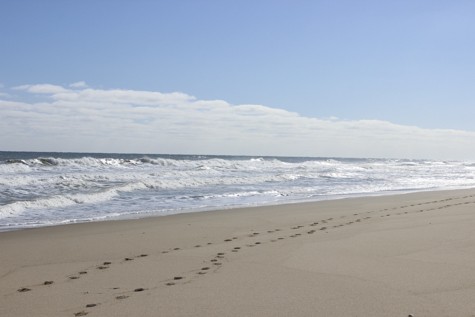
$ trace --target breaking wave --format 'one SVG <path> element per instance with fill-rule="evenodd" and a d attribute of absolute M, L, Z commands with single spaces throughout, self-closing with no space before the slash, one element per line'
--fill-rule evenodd
<path fill-rule="evenodd" d="M 344 196 L 370 195 L 394 191 L 406 191 L 473 187 L 475 183 L 475 162 L 366 159 L 254 157 L 151 155 L 113 154 L 67 154 L 19 153 L 15 155 L 0 151 L 0 229 L 63 223 L 73 221 L 86 221 L 119 215 L 152 213 L 167 214 L 206 209 L 327 199 Z"/>

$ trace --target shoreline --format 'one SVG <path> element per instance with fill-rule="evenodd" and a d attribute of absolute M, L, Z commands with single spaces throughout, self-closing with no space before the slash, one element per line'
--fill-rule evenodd
<path fill-rule="evenodd" d="M 183 316 L 409 316 L 469 316 L 475 309 L 472 299 L 475 294 L 475 239 L 472 234 L 475 223 L 475 188 L 351 198 L 187 213 L 133 219 L 78 223 L 0 232 L 1 263 L 0 268 L 0 316 L 11 316 Z"/>
<path fill-rule="evenodd" d="M 252 205 L 235 205 L 216 207 L 205 207 L 194 209 L 188 209 L 183 212 L 179 212 L 168 214 L 158 214 L 161 212 L 140 213 L 120 215 L 91 220 L 79 220 L 75 222 L 69 222 L 44 225 L 31 226 L 12 228 L 0 228 L 0 234 L 4 232 L 18 231 L 45 228 L 83 224 L 98 223 L 119 221 L 138 220 L 142 219 L 168 217 L 185 214 L 202 213 L 220 211 L 224 212 L 243 209 L 265 208 L 291 205 L 306 204 L 311 204 L 329 201 L 352 199 L 359 199 L 379 197 L 394 196 L 410 194 L 415 194 L 429 192 L 440 192 L 464 190 L 471 190 L 471 187 L 458 187 L 456 188 L 422 189 L 411 190 L 407 189 L 379 192 L 359 194 L 342 194 L 327 196 L 327 198 L 316 200 L 311 199 L 305 200 L 301 200 L 274 202 L 264 203 Z"/>
<path fill-rule="evenodd" d="M 39 153 L 19 153 L 13 156 L 2 156 L 0 151 L 0 177 L 4 180 L 0 186 L 8 195 L 0 198 L 0 231 L 84 222 L 137 218 L 178 213 L 272 205 L 353 197 L 378 196 L 432 190 L 460 189 L 475 186 L 475 169 L 472 162 L 400 159 L 273 157 L 212 156 L 192 157 L 180 155 L 156 155 L 144 157 L 133 154 L 87 155 L 82 153 L 50 155 Z M 9 164 L 6 159 L 13 159 Z"/>

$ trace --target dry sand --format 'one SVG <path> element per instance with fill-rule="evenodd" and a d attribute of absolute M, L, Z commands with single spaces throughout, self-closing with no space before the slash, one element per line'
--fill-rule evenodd
<path fill-rule="evenodd" d="M 0 316 L 302 316 L 455 316 L 475 316 L 475 190 L 457 190 L 354 199 L 208 212 L 133 220 L 80 224 L 0 233 Z"/>

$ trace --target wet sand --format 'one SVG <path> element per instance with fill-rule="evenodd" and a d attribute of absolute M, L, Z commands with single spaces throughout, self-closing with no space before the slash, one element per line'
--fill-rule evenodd
<path fill-rule="evenodd" d="M 0 316 L 342 316 L 475 316 L 475 190 L 456 190 L 375 197 L 196 213 L 143 219 L 80 224 L 0 233 Z"/>

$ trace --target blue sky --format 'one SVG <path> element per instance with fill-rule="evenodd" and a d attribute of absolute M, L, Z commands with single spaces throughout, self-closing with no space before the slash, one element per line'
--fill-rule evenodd
<path fill-rule="evenodd" d="M 335 122 L 335 127 L 342 123 L 375 120 L 406 127 L 415 127 L 429 131 L 448 129 L 469 133 L 469 143 L 475 130 L 475 1 L 469 1 L 250 1 L 31 1 L 3 1 L 0 5 L 0 27 L 2 31 L 2 47 L 0 51 L 0 98 L 31 105 L 46 100 L 64 102 L 54 91 L 35 93 L 35 85 L 47 84 L 62 87 L 84 81 L 83 87 L 97 91 L 123 90 L 166 93 L 179 92 L 201 101 L 221 100 L 232 106 L 245 105 L 261 105 L 269 109 L 282 109 L 306 118 Z M 27 149 L 62 150 L 64 146 L 22 141 L 13 136 L 0 139 L 3 149 Z M 362 151 L 360 147 L 350 152 L 328 149 L 328 155 L 363 156 L 370 155 L 385 156 L 398 154 L 387 151 Z M 451 153 L 447 153 L 442 148 L 425 152 L 401 151 L 400 156 L 450 157 Z M 10 120 L 23 119 L 23 126 L 33 122 L 25 119 L 25 114 L 34 112 L 26 106 L 21 115 L 8 113 Z M 185 153 L 191 151 L 187 143 L 166 150 Z M 322 152 L 290 149 L 287 153 L 326 155 Z M 475 158 L 475 152 L 464 152 L 465 140 L 457 157 Z M 242 148 L 242 154 L 253 154 L 256 148 Z M 161 152 L 162 146 L 139 149 Z M 4 122 L 2 127 L 12 132 L 13 126 Z M 87 150 L 78 140 L 77 151 Z M 217 145 L 208 151 L 221 152 Z M 222 148 L 222 152 L 230 153 L 229 148 Z M 129 152 L 128 148 L 117 148 L 122 151 Z"/>

